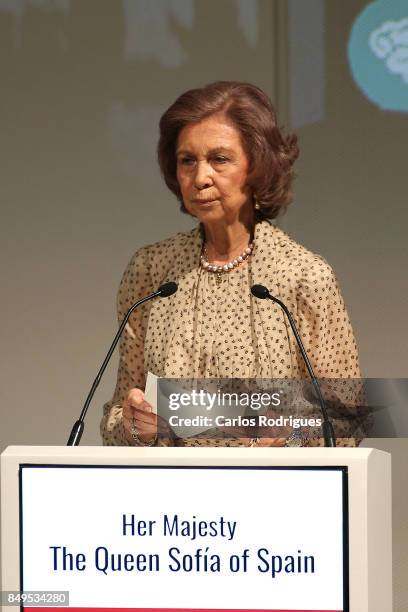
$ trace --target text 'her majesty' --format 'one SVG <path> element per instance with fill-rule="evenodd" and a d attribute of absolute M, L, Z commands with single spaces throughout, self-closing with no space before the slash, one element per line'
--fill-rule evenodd
<path fill-rule="evenodd" d="M 127 536 L 154 536 L 159 531 L 161 536 L 179 537 L 183 537 L 194 540 L 200 537 L 221 537 L 231 541 L 234 537 L 237 525 L 237 521 L 230 521 L 221 516 L 215 520 L 199 520 L 194 514 L 190 519 L 182 518 L 177 514 L 172 515 L 164 514 L 160 520 L 147 520 L 137 519 L 135 514 L 122 514 L 122 535 Z"/>

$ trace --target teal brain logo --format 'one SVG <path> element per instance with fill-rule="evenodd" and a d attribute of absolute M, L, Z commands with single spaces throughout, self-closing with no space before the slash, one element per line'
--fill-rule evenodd
<path fill-rule="evenodd" d="M 348 48 L 348 54 L 352 75 L 357 85 L 368 99 L 382 109 L 391 111 L 408 112 L 408 0 L 378 0 L 367 5 L 356 19 L 351 30 Z"/>

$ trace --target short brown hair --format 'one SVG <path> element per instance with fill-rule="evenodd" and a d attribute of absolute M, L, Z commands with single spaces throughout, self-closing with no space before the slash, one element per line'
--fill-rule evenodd
<path fill-rule="evenodd" d="M 177 179 L 176 145 L 179 133 L 187 124 L 200 121 L 216 113 L 222 113 L 233 123 L 240 133 L 243 146 L 249 160 L 249 169 L 248 182 L 260 205 L 259 215 L 263 217 L 274 218 L 292 202 L 292 185 L 294 177 L 293 165 L 299 153 L 296 135 L 284 135 L 281 129 L 277 126 L 275 110 L 268 96 L 258 87 L 249 83 L 233 81 L 218 81 L 200 88 L 192 89 L 180 95 L 172 105 L 165 111 L 160 120 L 160 136 L 158 146 L 158 159 L 161 171 L 167 186 L 178 198 L 181 203 L 181 209 L 186 213 Z"/>

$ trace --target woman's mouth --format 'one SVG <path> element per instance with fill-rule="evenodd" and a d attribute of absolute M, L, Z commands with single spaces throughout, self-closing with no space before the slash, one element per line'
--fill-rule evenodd
<path fill-rule="evenodd" d="M 210 204 L 215 202 L 218 200 L 216 199 L 194 199 L 193 202 L 200 205 Z"/>

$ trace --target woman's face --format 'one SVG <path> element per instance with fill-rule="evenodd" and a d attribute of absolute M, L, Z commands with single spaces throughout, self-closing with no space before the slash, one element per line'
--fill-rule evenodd
<path fill-rule="evenodd" d="M 242 146 L 239 132 L 223 115 L 218 114 L 196 123 L 187 124 L 179 134 L 176 151 L 177 163 L 177 177 L 185 207 L 188 212 L 205 224 L 220 221 L 230 224 L 238 218 L 244 220 L 252 218 L 253 210 L 251 191 L 247 185 L 247 178 L 249 162 Z"/>

